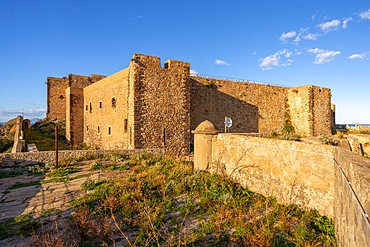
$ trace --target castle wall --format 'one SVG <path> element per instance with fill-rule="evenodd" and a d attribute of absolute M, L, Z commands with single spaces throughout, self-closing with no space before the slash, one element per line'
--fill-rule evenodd
<path fill-rule="evenodd" d="M 106 77 L 105 76 L 93 74 L 90 76 L 83 76 L 79 75 L 69 74 L 68 77 L 59 78 L 53 77 L 48 77 L 46 82 L 47 86 L 47 114 L 46 116 L 48 120 L 58 119 L 62 119 L 66 118 L 66 97 L 65 92 L 68 87 L 79 88 L 83 88 L 96 82 Z"/>
<path fill-rule="evenodd" d="M 306 86 L 295 87 L 288 90 L 288 106 L 289 110 L 288 114 L 292 124 L 295 128 L 295 132 L 303 136 L 310 136 L 331 135 L 332 119 L 331 96 L 330 89 L 308 85 Z"/>
<path fill-rule="evenodd" d="M 285 87 L 251 83 L 245 83 L 221 80 L 209 78 L 191 77 L 191 129 L 195 129 L 199 124 L 205 120 L 211 121 L 219 131 L 224 131 L 224 121 L 225 117 L 230 117 L 233 121 L 233 125 L 228 131 L 238 133 L 256 133 L 269 134 L 274 131 L 280 133 L 284 125 L 284 118 L 286 110 L 285 105 L 287 90 Z"/>
<path fill-rule="evenodd" d="M 66 108 L 65 91 L 69 86 L 69 81 L 67 77 L 59 78 L 52 77 L 48 77 L 46 82 L 47 86 L 47 112 L 46 117 L 48 120 L 59 119 L 64 119 L 66 116 Z"/>
<path fill-rule="evenodd" d="M 168 155 L 185 155 L 189 153 L 190 127 L 190 88 L 188 79 L 190 72 L 190 68 L 189 63 L 170 60 L 165 63 L 165 67 L 161 69 L 160 58 L 156 57 L 138 54 L 135 54 L 131 60 L 130 67 L 130 82 L 132 82 L 132 93 L 131 97 L 133 101 L 129 111 L 134 114 L 133 125 L 133 130 L 135 148 L 165 148 Z"/>
<path fill-rule="evenodd" d="M 72 146 L 79 143 L 83 142 L 83 131 L 84 127 L 83 125 L 84 115 L 83 106 L 84 108 L 83 89 L 81 88 L 72 88 L 70 87 L 66 89 L 66 137 Z"/>
<path fill-rule="evenodd" d="M 312 86 L 313 100 L 313 115 L 314 119 L 313 128 L 313 136 L 329 135 L 333 134 L 332 133 L 332 119 L 331 96 L 331 90 L 327 88 L 317 87 L 319 86 Z"/>
<path fill-rule="evenodd" d="M 128 128 L 127 124 L 128 120 L 128 100 L 129 80 L 128 82 L 129 69 L 127 68 L 101 80 L 83 89 L 84 101 L 83 105 L 84 119 L 84 128 L 80 130 L 84 132 L 84 142 L 89 146 L 104 149 L 120 149 L 129 147 L 128 136 Z"/>
<path fill-rule="evenodd" d="M 291 122 L 295 129 L 295 133 L 299 134 L 303 136 L 309 136 L 313 135 L 313 115 L 312 110 L 313 106 L 311 90 L 311 86 L 303 86 L 299 87 L 295 87 L 288 90 L 288 103 L 287 107 L 289 108 L 288 115 L 286 116 Z"/>

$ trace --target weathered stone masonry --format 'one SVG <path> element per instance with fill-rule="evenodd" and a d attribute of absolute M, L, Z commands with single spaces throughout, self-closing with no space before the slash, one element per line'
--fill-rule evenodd
<path fill-rule="evenodd" d="M 223 129 L 225 116 L 232 118 L 234 123 L 231 132 L 257 133 L 265 135 L 275 132 L 281 132 L 287 119 L 291 121 L 297 133 L 304 136 L 313 136 L 331 134 L 332 117 L 330 89 L 310 85 L 292 88 L 245 82 L 238 82 L 190 76 L 190 64 L 185 62 L 170 60 L 164 63 L 163 68 L 158 57 L 139 54 L 135 54 L 130 61 L 129 67 L 106 78 L 96 75 L 89 77 L 70 75 L 64 78 L 48 78 L 48 108 L 47 119 L 66 118 L 67 132 L 67 138 L 73 144 L 84 142 L 90 146 L 105 149 L 138 148 L 165 148 L 170 155 L 186 155 L 189 151 L 191 136 L 190 130 L 205 120 L 210 120 L 219 129 Z"/>

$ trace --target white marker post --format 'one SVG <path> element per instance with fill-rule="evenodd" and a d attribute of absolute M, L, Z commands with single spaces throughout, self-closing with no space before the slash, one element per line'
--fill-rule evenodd
<path fill-rule="evenodd" d="M 232 119 L 228 117 L 225 117 L 225 123 L 224 121 L 225 127 L 225 132 L 226 134 L 229 130 L 229 129 L 232 125 Z"/>

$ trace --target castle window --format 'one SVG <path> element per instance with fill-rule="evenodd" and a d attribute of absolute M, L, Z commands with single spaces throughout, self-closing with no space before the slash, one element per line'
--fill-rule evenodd
<path fill-rule="evenodd" d="M 100 126 L 98 124 L 97 129 L 97 134 L 100 134 Z"/>
<path fill-rule="evenodd" d="M 60 94 L 59 99 L 64 99 L 64 97 L 65 96 L 61 95 Z"/>
<path fill-rule="evenodd" d="M 128 129 L 128 119 L 124 119 L 124 132 L 126 133 Z"/>
<path fill-rule="evenodd" d="M 111 133 L 111 127 L 108 127 L 108 134 L 110 137 Z"/>
<path fill-rule="evenodd" d="M 102 109 L 102 101 L 99 101 L 99 109 Z"/>
<path fill-rule="evenodd" d="M 89 104 L 90 108 L 90 113 L 92 113 L 92 102 L 90 100 Z"/>
<path fill-rule="evenodd" d="M 88 111 L 88 105 L 86 105 L 85 108 L 86 111 Z"/>
<path fill-rule="evenodd" d="M 116 107 L 116 98 L 114 97 L 112 97 L 112 107 Z"/>
<path fill-rule="evenodd" d="M 167 69 L 169 68 L 169 66 L 168 62 L 165 62 L 164 64 L 164 68 Z"/>
<path fill-rule="evenodd" d="M 86 125 L 86 133 L 88 133 L 89 129 L 89 125 Z"/>

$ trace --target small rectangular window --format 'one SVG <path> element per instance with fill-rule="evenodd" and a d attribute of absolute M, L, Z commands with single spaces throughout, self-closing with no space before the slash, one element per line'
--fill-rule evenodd
<path fill-rule="evenodd" d="M 90 113 L 92 113 L 92 102 L 89 102 L 90 109 Z"/>
<path fill-rule="evenodd" d="M 100 134 L 100 126 L 98 124 L 97 129 L 97 134 Z"/>
<path fill-rule="evenodd" d="M 99 101 L 99 109 L 102 109 L 102 101 Z"/>
<path fill-rule="evenodd" d="M 89 125 L 86 125 L 86 133 L 88 133 L 89 129 Z"/>
<path fill-rule="evenodd" d="M 108 135 L 111 135 L 111 127 L 108 127 Z"/>
<path fill-rule="evenodd" d="M 112 97 L 112 107 L 116 107 L 116 98 L 114 97 Z"/>
<path fill-rule="evenodd" d="M 88 111 L 88 105 L 86 105 L 85 110 Z"/>

